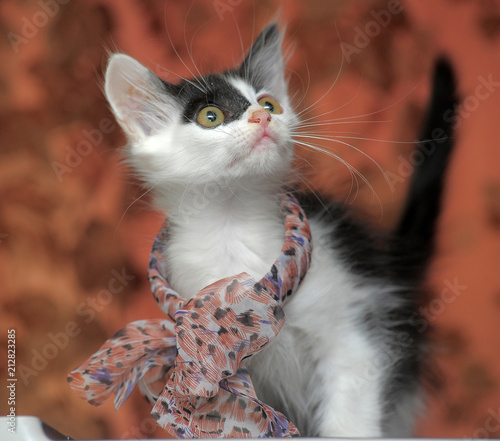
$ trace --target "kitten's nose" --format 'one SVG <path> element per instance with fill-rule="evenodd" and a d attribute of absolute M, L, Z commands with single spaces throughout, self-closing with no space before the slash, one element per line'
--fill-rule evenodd
<path fill-rule="evenodd" d="M 249 123 L 258 123 L 263 126 L 266 127 L 269 123 L 271 120 L 271 114 L 267 111 L 264 109 L 257 109 L 250 114 L 250 118 L 248 120 Z"/>

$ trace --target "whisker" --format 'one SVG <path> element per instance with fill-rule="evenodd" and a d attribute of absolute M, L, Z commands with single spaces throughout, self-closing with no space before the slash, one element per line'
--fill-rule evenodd
<path fill-rule="evenodd" d="M 337 135 L 338 138 L 357 140 L 369 141 L 374 142 L 380 142 L 394 144 L 411 144 L 413 145 L 419 142 L 443 141 L 447 139 L 446 137 L 440 138 L 427 139 L 408 141 L 401 141 L 391 140 L 372 138 L 360 137 L 356 137 L 341 135 Z M 328 131 L 329 132 L 320 132 L 323 133 L 329 133 L 336 134 L 336 132 L 332 132 Z M 303 134 L 305 133 L 300 133 Z"/>
<path fill-rule="evenodd" d="M 237 30 L 240 47 L 243 58 L 245 54 L 245 49 L 244 47 L 243 40 L 240 28 L 238 22 L 234 13 L 234 9 L 232 9 L 231 12 L 232 17 Z"/>
<path fill-rule="evenodd" d="M 358 195 L 360 188 L 358 179 L 359 177 L 372 193 L 372 201 L 376 200 L 380 213 L 379 219 L 383 219 L 384 211 L 382 202 L 378 194 L 365 176 L 349 163 L 339 156 L 330 151 L 313 144 L 306 143 L 301 141 L 295 140 L 296 144 L 307 148 L 310 150 L 322 153 L 338 161 L 345 166 L 350 171 L 351 177 L 351 187 L 345 198 L 345 203 L 352 203 Z M 361 151 L 359 151 L 374 163 L 381 172 L 384 179 L 389 186 L 388 178 L 381 167 L 373 158 Z M 351 195 L 354 190 L 354 186 L 356 186 L 356 191 L 352 198 L 351 202 L 348 201 Z M 357 150 L 355 147 L 346 143 L 338 142 L 340 143 Z"/>
<path fill-rule="evenodd" d="M 146 195 L 152 191 L 157 184 L 156 184 L 149 188 L 143 193 L 136 198 L 127 206 L 122 215 L 115 229 L 115 234 L 118 230 L 118 229 L 123 221 L 128 211 L 132 206 Z"/>
<path fill-rule="evenodd" d="M 378 202 L 381 209 L 382 209 L 381 201 L 378 195 L 373 187 L 365 176 L 354 167 L 345 160 L 339 156 L 327 150 L 321 148 L 313 144 L 308 143 L 301 141 L 295 140 L 296 144 L 300 145 L 307 148 L 311 150 L 320 152 L 338 161 L 347 167 L 350 172 L 354 174 L 361 179 L 370 190 Z M 383 171 L 376 161 L 375 161 L 367 155 L 365 154 L 367 156 L 378 166 L 383 174 Z"/>
<path fill-rule="evenodd" d="M 328 155 L 332 157 L 342 163 L 348 169 L 350 173 L 351 181 L 350 187 L 348 192 L 344 199 L 344 204 L 347 204 L 350 198 L 353 191 L 354 187 L 356 187 L 356 194 L 352 197 L 352 201 L 354 201 L 359 192 L 359 184 L 358 177 L 363 175 L 356 169 L 347 162 L 337 155 L 336 155 L 331 152 L 324 150 L 317 146 L 313 145 L 307 145 L 303 144 L 304 146 L 314 150 L 319 151 Z"/>
<path fill-rule="evenodd" d="M 299 117 L 304 113 L 317 106 L 317 104 L 327 96 L 335 86 L 337 83 L 339 79 L 343 69 L 344 65 L 344 57 L 342 57 L 341 64 L 340 68 L 334 81 L 326 92 L 317 100 L 312 104 L 304 109 L 296 115 Z M 337 32 L 338 34 L 338 29 Z"/>
<path fill-rule="evenodd" d="M 249 82 L 250 78 L 250 73 L 249 69 L 250 67 L 253 49 L 253 45 L 251 45 L 247 57 L 249 62 L 245 65 L 244 66 L 244 80 L 248 82 Z M 252 28 L 251 41 L 255 42 L 256 28 L 256 8 L 254 3 L 253 5 L 253 13 Z M 243 55 L 245 58 L 245 51 L 243 51 Z"/>
<path fill-rule="evenodd" d="M 326 130 L 316 131 L 305 131 L 299 130 L 301 131 L 295 131 L 295 133 L 303 135 L 315 135 L 313 136 L 320 135 L 330 134 L 333 135 L 340 135 L 344 134 L 351 135 L 360 135 L 360 132 L 342 131 L 331 130 L 325 131 Z"/>
<path fill-rule="evenodd" d="M 326 120 L 323 122 L 312 123 L 302 124 L 300 123 L 296 125 L 299 129 L 303 127 L 308 128 L 313 127 L 317 127 L 333 125 L 348 124 L 362 124 L 385 123 L 389 123 L 393 121 L 391 120 L 381 120 L 373 121 L 375 120 L 361 121 L 338 121 L 335 119 L 331 119 L 333 120 Z"/>
<path fill-rule="evenodd" d="M 391 104 L 383 108 L 376 111 L 356 116 L 357 117 L 343 117 L 335 119 L 335 121 L 337 121 L 350 120 L 354 118 L 371 116 L 385 111 L 396 105 L 405 99 L 421 84 L 423 80 L 420 80 L 417 84 L 399 99 L 394 102 Z"/>
<path fill-rule="evenodd" d="M 378 162 L 373 159 L 370 155 L 358 148 L 353 145 L 343 141 L 333 138 L 318 136 L 313 136 L 309 135 L 309 136 L 297 134 L 294 136 L 301 138 L 309 138 L 324 141 L 332 141 L 349 147 L 360 153 L 371 161 L 383 175 L 385 180 L 389 184 L 387 177 L 385 172 Z"/>
<path fill-rule="evenodd" d="M 328 208 L 326 204 L 324 202 L 319 196 L 317 191 L 315 191 L 313 186 L 308 179 L 300 174 L 298 174 L 298 176 L 301 182 L 306 186 L 309 191 L 317 200 L 325 210 L 327 212 L 328 212 Z"/>
<path fill-rule="evenodd" d="M 356 140 L 375 142 L 387 143 L 394 144 L 415 144 L 416 142 L 420 142 L 431 141 L 427 139 L 425 140 L 399 141 L 374 138 L 370 138 L 354 136 L 347 136 L 338 133 L 349 133 L 347 132 L 323 131 L 319 133 L 322 135 L 327 134 L 331 134 L 335 136 L 329 137 L 325 137 L 321 139 L 325 140 L 329 140 L 336 141 L 336 138 Z M 296 135 L 297 136 L 301 135 L 305 137 L 314 137 L 320 135 L 316 132 L 301 132 Z M 444 140 L 445 138 L 439 139 L 433 139 L 432 141 L 437 141 Z"/>
<path fill-rule="evenodd" d="M 308 60 L 304 60 L 305 68 L 306 66 L 307 78 L 307 84 L 300 100 L 294 107 L 297 108 L 301 106 L 301 105 L 305 100 L 309 91 L 311 83 L 311 79 L 309 67 L 307 61 Z M 290 71 L 295 74 L 302 84 L 302 88 L 304 88 L 304 82 L 301 76 L 297 71 L 291 70 Z M 293 102 L 298 91 L 297 91 L 295 95 L 293 97 L 291 101 Z"/>
<path fill-rule="evenodd" d="M 196 87 L 201 91 L 204 92 L 207 90 L 202 87 L 205 86 L 206 88 L 206 84 L 202 84 L 200 83 L 200 79 L 196 77 L 192 71 L 180 55 L 175 46 L 168 28 L 167 21 L 167 2 L 165 2 L 164 19 L 164 23 L 165 27 L 170 44 L 179 60 L 189 73 L 191 77 L 193 77 L 194 81 L 200 85 L 200 87 Z M 194 85 L 196 84 L 192 83 L 190 83 Z"/>
<path fill-rule="evenodd" d="M 363 75 L 362 75 L 359 82 L 358 87 L 354 96 L 345 103 L 338 107 L 322 114 L 320 115 L 323 116 L 334 113 L 342 109 L 350 104 L 358 97 L 361 87 L 362 79 Z M 306 119 L 303 121 L 308 121 L 315 118 L 315 116 L 311 117 L 313 118 Z M 304 112 L 300 112 L 299 115 L 303 113 Z M 334 81 L 337 81 L 338 77 L 337 79 Z M 324 97 L 320 98 L 323 99 L 323 98 Z"/>
<path fill-rule="evenodd" d="M 173 71 L 168 69 L 163 66 L 162 66 L 157 63 L 155 63 L 157 71 L 164 72 L 174 76 L 195 87 L 202 92 L 205 92 L 205 89 L 201 88 L 199 85 L 199 81 L 193 81 L 182 76 Z"/>
<path fill-rule="evenodd" d="M 198 78 L 204 83 L 206 89 L 208 89 L 208 85 L 203 75 L 199 69 L 192 55 L 193 42 L 198 31 L 211 22 L 209 21 L 204 24 L 205 25 L 200 26 L 198 30 L 194 33 L 191 39 L 191 43 L 192 44 L 188 45 L 186 32 L 187 24 L 188 17 L 194 5 L 194 0 L 190 6 L 186 14 L 184 24 L 184 42 L 185 46 L 188 50 L 188 55 L 195 69 L 198 74 Z"/>

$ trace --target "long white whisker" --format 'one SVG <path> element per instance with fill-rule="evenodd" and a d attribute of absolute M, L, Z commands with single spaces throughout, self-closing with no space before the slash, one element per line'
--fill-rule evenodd
<path fill-rule="evenodd" d="M 311 144 L 307 144 L 298 142 L 298 144 L 302 144 L 303 146 L 308 148 L 312 150 L 318 151 L 327 155 L 337 160 L 346 166 L 349 171 L 351 179 L 351 183 L 350 188 L 345 198 L 345 204 L 350 199 L 353 192 L 354 187 L 356 187 L 356 194 L 351 198 L 354 200 L 359 192 L 359 185 L 358 176 L 365 180 L 365 182 L 368 182 L 359 171 L 352 166 L 346 161 L 339 156 L 333 153 Z M 369 182 L 367 185 L 370 187 Z"/>
<path fill-rule="evenodd" d="M 300 100 L 294 107 L 297 108 L 304 102 L 309 91 L 311 83 L 311 79 L 310 72 L 308 65 L 307 60 L 304 60 L 305 65 L 307 74 L 307 84 Z M 303 89 L 304 87 L 304 82 L 301 76 L 295 71 L 291 71 L 291 72 L 296 74 L 298 79 L 301 81 Z M 292 101 L 293 102 L 295 98 L 296 95 L 294 95 Z"/>
<path fill-rule="evenodd" d="M 402 101 L 410 95 L 420 84 L 423 80 L 420 80 L 415 86 L 399 99 L 391 104 L 383 108 L 376 111 L 360 115 L 358 115 L 354 117 L 350 116 L 351 117 L 343 117 L 335 119 L 335 121 L 351 120 L 351 119 L 355 118 L 364 117 L 368 117 L 385 111 L 396 105 Z"/>
<path fill-rule="evenodd" d="M 307 107 L 305 109 L 298 113 L 298 117 L 311 109 L 316 107 L 318 103 L 324 99 L 331 91 L 334 88 L 338 81 L 342 72 L 344 64 L 344 57 L 342 57 L 341 64 L 340 68 L 334 81 L 326 92 L 317 100 L 314 103 Z"/>
<path fill-rule="evenodd" d="M 335 119 L 331 120 L 326 120 L 323 122 L 311 123 L 303 124 L 299 123 L 296 127 L 300 129 L 300 128 L 305 127 L 305 128 L 316 127 L 327 126 L 331 125 L 352 124 L 366 124 L 383 123 L 387 123 L 392 122 L 391 120 L 363 121 L 338 121 Z"/>
<path fill-rule="evenodd" d="M 247 83 L 250 79 L 250 66 L 253 53 L 253 45 L 252 45 L 249 50 L 248 54 L 247 55 L 248 63 L 244 65 L 244 78 Z M 255 42 L 256 26 L 256 13 L 255 6 L 254 4 L 253 11 L 252 32 L 251 36 L 252 40 L 251 41 Z"/>
<path fill-rule="evenodd" d="M 344 165 L 352 172 L 361 179 L 372 192 L 374 196 L 382 207 L 380 199 L 373 187 L 365 176 L 341 157 L 327 150 L 321 148 L 313 144 L 308 143 L 301 141 L 296 140 L 296 144 L 298 144 L 314 151 L 317 151 L 325 154 L 330 157 L 334 158 Z M 370 158 L 379 168 L 383 171 L 379 165 L 374 160 Z"/>
<path fill-rule="evenodd" d="M 230 11 L 237 30 L 240 47 L 243 59 L 244 59 L 245 53 L 245 51 L 242 37 L 240 28 L 238 24 L 238 22 L 234 13 L 234 9 Z"/>
<path fill-rule="evenodd" d="M 386 174 L 382 167 L 369 155 L 365 152 L 349 143 L 333 138 L 318 136 L 305 135 L 295 134 L 295 137 L 303 138 L 307 138 L 325 141 L 332 141 L 349 147 L 360 153 L 371 161 L 377 168 L 382 174 L 388 184 L 388 180 Z"/>
<path fill-rule="evenodd" d="M 155 188 L 158 184 L 155 184 L 140 195 L 136 198 L 127 206 L 122 215 L 117 225 L 116 224 L 115 234 L 125 217 L 128 211 L 135 203 L 141 199 Z"/>
<path fill-rule="evenodd" d="M 360 133 L 359 132 L 339 131 L 332 130 L 326 131 L 304 131 L 300 130 L 302 131 L 296 131 L 295 133 L 302 135 L 310 135 L 314 136 L 327 135 L 336 135 L 340 137 L 342 136 L 340 135 L 351 135 L 349 136 L 358 135 L 359 137 Z"/>
<path fill-rule="evenodd" d="M 184 28 L 184 43 L 186 48 L 188 48 L 188 54 L 191 61 L 198 75 L 197 80 L 201 80 L 204 84 L 205 88 L 208 89 L 208 85 L 206 80 L 201 72 L 198 67 L 192 55 L 192 49 L 194 40 L 197 32 L 204 26 L 209 22 L 205 23 L 205 25 L 201 26 L 193 35 L 191 39 L 191 43 L 192 44 L 188 45 L 186 32 L 188 16 L 192 9 L 194 4 L 194 0 L 190 6 L 187 12 L 185 17 Z"/>
<path fill-rule="evenodd" d="M 424 139 L 426 140 L 400 141 L 382 139 L 361 137 L 341 135 L 343 134 L 337 134 L 342 132 L 329 131 L 323 132 L 322 130 L 321 135 L 330 134 L 335 135 L 330 138 L 328 137 L 321 138 L 324 140 L 330 139 L 335 141 L 339 138 L 343 139 L 358 140 L 374 142 L 388 143 L 393 144 L 415 144 L 416 142 L 420 142 L 431 141 L 431 140 Z M 314 137 L 320 135 L 316 132 L 299 132 L 296 136 L 300 135 L 306 137 Z M 440 139 L 433 139 L 432 141 L 438 141 L 446 139 L 445 137 Z"/>
<path fill-rule="evenodd" d="M 299 174 L 299 178 L 302 183 L 307 187 L 310 193 L 314 195 L 314 196 L 326 211 L 328 211 L 328 208 L 321 198 L 318 195 L 313 186 L 309 181 L 309 180 Z"/>
<path fill-rule="evenodd" d="M 358 87 L 354 96 L 345 103 L 338 107 L 322 114 L 321 116 L 323 116 L 334 113 L 342 109 L 347 106 L 355 100 L 358 96 L 361 88 L 362 78 L 362 76 L 359 82 Z M 304 121 L 307 121 L 311 119 L 310 117 L 309 119 L 305 119 Z M 305 112 L 300 112 L 299 115 L 300 118 L 300 115 Z M 315 116 L 311 117 L 314 118 L 314 117 Z"/>
<path fill-rule="evenodd" d="M 167 34 L 170 44 L 173 49 L 175 54 L 184 67 L 187 69 L 191 77 L 193 77 L 194 81 L 200 85 L 200 87 L 197 86 L 200 91 L 205 92 L 204 87 L 203 89 L 204 84 L 201 84 L 200 81 L 185 62 L 177 50 L 170 34 L 167 23 L 167 2 L 165 2 L 164 23 Z"/>
<path fill-rule="evenodd" d="M 382 203 L 380 198 L 375 190 L 366 177 L 360 172 L 341 157 L 329 151 L 317 146 L 313 144 L 305 143 L 300 141 L 296 141 L 297 144 L 306 148 L 313 151 L 317 151 L 326 155 L 338 161 L 346 167 L 349 171 L 351 175 L 351 186 L 347 195 L 345 199 L 346 204 L 350 198 L 354 190 L 354 185 L 356 188 L 356 192 L 352 198 L 353 201 L 356 198 L 360 188 L 358 178 L 361 179 L 370 191 L 371 191 L 373 199 L 377 201 L 378 206 L 380 210 L 380 219 L 382 218 L 384 212 Z M 384 176 L 385 179 L 385 173 Z"/>

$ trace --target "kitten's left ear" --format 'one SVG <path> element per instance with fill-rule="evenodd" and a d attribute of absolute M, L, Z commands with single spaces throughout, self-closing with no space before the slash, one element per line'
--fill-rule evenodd
<path fill-rule="evenodd" d="M 105 78 L 105 90 L 106 96 L 118 121 L 130 139 L 134 141 L 140 140 L 165 128 L 175 113 L 175 98 L 169 94 L 165 84 L 152 72 L 133 58 L 123 54 L 113 54 L 109 62 Z"/>
<path fill-rule="evenodd" d="M 278 25 L 275 23 L 266 27 L 260 34 L 253 45 L 240 68 L 241 75 L 252 83 L 256 89 L 270 89 L 277 98 L 283 98 L 287 93 L 287 85 L 284 72 L 285 64 L 282 52 L 282 47 L 283 37 L 279 30 Z"/>

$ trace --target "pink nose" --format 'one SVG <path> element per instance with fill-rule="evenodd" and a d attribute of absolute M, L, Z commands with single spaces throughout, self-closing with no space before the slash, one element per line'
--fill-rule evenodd
<path fill-rule="evenodd" d="M 266 127 L 269 123 L 271 120 L 271 114 L 267 111 L 263 109 L 259 109 L 252 112 L 249 119 L 248 118 L 248 122 L 253 123 L 258 123 L 263 126 Z"/>

